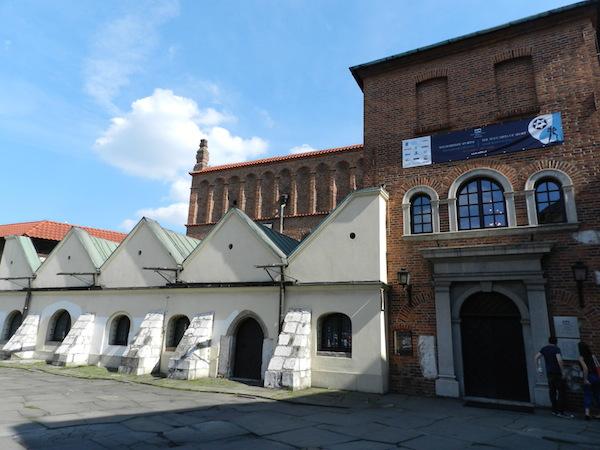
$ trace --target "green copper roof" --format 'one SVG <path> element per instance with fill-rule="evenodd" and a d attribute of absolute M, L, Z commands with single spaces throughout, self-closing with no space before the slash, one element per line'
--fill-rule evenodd
<path fill-rule="evenodd" d="M 118 243 L 92 236 L 82 228 L 74 227 L 72 232 L 76 233 L 82 244 L 89 256 L 95 268 L 98 269 L 108 258 L 117 247 Z"/>
<path fill-rule="evenodd" d="M 165 247 L 174 259 L 177 264 L 181 264 L 185 259 L 196 247 L 200 242 L 200 240 L 163 228 L 159 223 L 151 219 L 146 218 L 142 219 L 145 220 L 159 240 Z"/>
<path fill-rule="evenodd" d="M 262 224 L 258 223 L 257 224 L 272 242 L 284 253 L 288 255 L 298 246 L 300 242 L 290 237 L 280 233 Z"/>
<path fill-rule="evenodd" d="M 24 255 L 32 271 L 34 273 L 41 264 L 41 261 L 33 244 L 30 238 L 25 236 L 15 236 L 24 253 Z"/>

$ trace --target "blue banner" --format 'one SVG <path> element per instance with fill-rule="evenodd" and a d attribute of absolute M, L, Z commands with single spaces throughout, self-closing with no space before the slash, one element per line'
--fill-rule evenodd
<path fill-rule="evenodd" d="M 564 139 L 560 112 L 556 112 L 525 119 L 490 125 L 482 127 L 427 136 L 402 141 L 403 153 L 403 167 L 405 168 L 509 153 L 564 143 Z"/>

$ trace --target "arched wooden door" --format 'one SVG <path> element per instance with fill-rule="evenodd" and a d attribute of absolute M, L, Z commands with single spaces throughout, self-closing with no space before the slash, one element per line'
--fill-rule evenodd
<path fill-rule="evenodd" d="M 469 297 L 464 303 L 461 309 L 461 332 L 465 395 L 469 396 L 528 402 L 530 399 L 521 318 L 518 308 L 508 297 L 497 293 L 485 293 L 481 292 Z"/>
<path fill-rule="evenodd" d="M 237 378 L 261 380 L 262 355 L 262 351 L 264 335 L 260 326 L 256 320 L 252 318 L 247 318 L 241 322 L 238 326 L 235 339 L 235 351 L 233 371 L 233 376 Z"/>

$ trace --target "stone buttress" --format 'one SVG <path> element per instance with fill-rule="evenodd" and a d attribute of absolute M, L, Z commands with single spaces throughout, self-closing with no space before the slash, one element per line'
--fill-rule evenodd
<path fill-rule="evenodd" d="M 3 347 L 2 350 L 5 354 L 8 353 L 15 359 L 31 359 L 34 357 L 40 319 L 39 315 L 28 314 L 24 319 L 22 323 L 15 333 Z"/>
<path fill-rule="evenodd" d="M 311 363 L 310 344 L 311 322 L 311 312 L 305 309 L 292 309 L 286 313 L 281 333 L 279 335 L 278 342 L 265 374 L 264 386 L 271 388 L 285 388 L 293 390 L 305 389 L 311 386 Z"/>
<path fill-rule="evenodd" d="M 152 373 L 159 363 L 162 350 L 164 313 L 151 312 L 146 314 L 135 337 L 123 356 L 118 371 L 122 373 L 140 375 Z"/>
<path fill-rule="evenodd" d="M 189 380 L 199 378 L 208 377 L 210 363 L 214 313 L 205 313 L 194 317 L 184 334 L 175 351 L 175 355 L 169 359 L 168 370 L 168 377 L 175 379 L 184 379 Z"/>
<path fill-rule="evenodd" d="M 55 352 L 53 359 L 53 364 L 58 365 L 87 365 L 89 357 L 91 344 L 93 338 L 95 321 L 95 315 L 90 313 L 80 315 L 61 344 Z"/>

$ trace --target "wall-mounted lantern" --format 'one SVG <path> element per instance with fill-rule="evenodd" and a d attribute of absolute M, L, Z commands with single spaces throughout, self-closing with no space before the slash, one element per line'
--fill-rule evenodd
<path fill-rule="evenodd" d="M 574 280 L 577 282 L 579 304 L 582 309 L 585 305 L 583 290 L 583 283 L 587 280 L 588 274 L 588 268 L 583 262 L 579 261 L 572 265 L 572 268 Z"/>
<path fill-rule="evenodd" d="M 408 304 L 412 307 L 412 295 L 411 297 L 412 290 L 412 286 L 410 282 L 410 272 L 404 268 L 397 272 L 398 283 L 405 288 L 407 294 Z"/>

